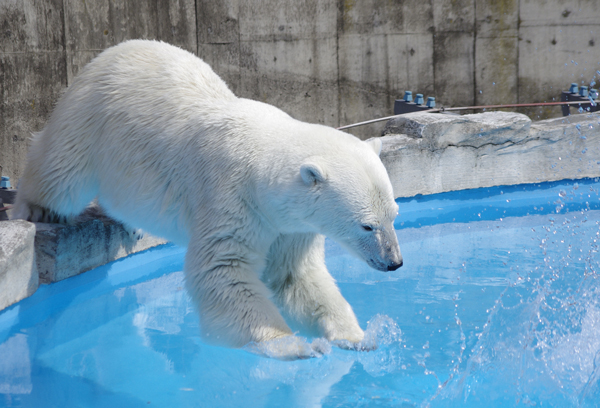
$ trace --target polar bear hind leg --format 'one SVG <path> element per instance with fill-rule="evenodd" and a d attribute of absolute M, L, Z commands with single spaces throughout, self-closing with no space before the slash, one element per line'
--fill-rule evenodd
<path fill-rule="evenodd" d="M 13 218 L 28 220 L 34 222 L 56 222 L 67 223 L 82 212 L 97 195 L 97 183 L 95 179 L 89 176 L 87 156 L 75 153 L 71 154 L 63 153 L 72 151 L 63 143 L 59 144 L 49 140 L 42 140 L 43 135 L 36 135 L 28 156 L 28 162 L 24 173 L 19 182 L 18 190 L 13 213 Z M 64 154 L 55 154 L 60 151 Z"/>

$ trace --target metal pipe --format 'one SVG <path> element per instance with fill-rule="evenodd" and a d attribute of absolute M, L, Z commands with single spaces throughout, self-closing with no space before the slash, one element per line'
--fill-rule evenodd
<path fill-rule="evenodd" d="M 434 109 L 424 110 L 422 112 L 434 113 L 439 112 L 445 112 L 467 110 L 478 110 L 493 109 L 508 108 L 531 107 L 544 106 L 567 105 L 583 105 L 592 104 L 592 102 L 574 101 L 567 101 L 565 102 L 555 102 L 535 103 L 513 104 L 495 105 L 473 106 L 446 108 L 443 107 Z M 342 130 L 356 127 L 379 122 L 388 120 L 408 114 L 407 112 L 402 114 L 394 115 L 370 120 L 356 123 L 336 128 L 338 130 Z"/>

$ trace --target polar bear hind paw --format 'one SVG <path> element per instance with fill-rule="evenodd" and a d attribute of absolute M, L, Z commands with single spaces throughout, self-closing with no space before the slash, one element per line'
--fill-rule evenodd
<path fill-rule="evenodd" d="M 138 241 L 144 238 L 145 234 L 145 233 L 142 229 L 136 228 L 131 227 L 127 225 L 123 225 L 123 227 L 126 233 L 132 240 L 137 241 Z"/>
<path fill-rule="evenodd" d="M 28 204 L 23 208 L 16 208 L 15 210 L 16 218 L 24 219 L 31 222 L 47 223 L 51 223 L 68 224 L 72 223 L 72 217 L 61 214 L 47 208 L 32 204 Z"/>

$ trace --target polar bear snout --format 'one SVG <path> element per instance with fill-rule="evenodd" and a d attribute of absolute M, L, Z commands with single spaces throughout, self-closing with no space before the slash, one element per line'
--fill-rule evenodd
<path fill-rule="evenodd" d="M 375 269 L 380 271 L 385 272 L 395 271 L 403 265 L 403 261 L 401 257 L 397 260 L 393 260 L 386 262 L 379 261 L 371 258 L 366 261 L 368 265 Z"/>
<path fill-rule="evenodd" d="M 384 272 L 395 271 L 403 265 L 403 259 L 395 232 L 393 228 L 384 228 L 375 232 L 370 246 L 371 250 L 371 256 L 367 259 L 367 263 L 373 268 Z"/>
<path fill-rule="evenodd" d="M 402 257 L 399 245 L 396 240 L 395 248 L 394 246 L 389 253 L 390 255 L 388 259 L 387 271 L 394 271 L 401 267 L 403 264 L 403 257 Z"/>
<path fill-rule="evenodd" d="M 386 263 L 384 267 L 383 271 L 395 271 L 403 265 L 403 259 L 401 255 L 399 246 L 394 247 L 390 250 L 389 255 L 386 260 L 385 258 Z"/>
<path fill-rule="evenodd" d="M 394 263 L 388 265 L 387 267 L 387 271 L 394 271 L 401 267 L 403 265 L 403 261 L 401 258 L 398 263 L 394 262 Z"/>

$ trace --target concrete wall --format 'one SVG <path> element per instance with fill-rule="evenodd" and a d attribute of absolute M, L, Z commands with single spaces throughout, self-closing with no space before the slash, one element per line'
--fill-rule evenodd
<path fill-rule="evenodd" d="M 0 168 L 15 183 L 22 172 L 29 134 L 40 130 L 60 93 L 72 80 L 82 66 L 105 48 L 131 38 L 161 39 L 196 53 L 209 62 L 238 95 L 272 103 L 300 119 L 335 126 L 391 114 L 394 100 L 408 90 L 435 97 L 447 107 L 477 104 L 550 101 L 572 82 L 588 84 L 600 76 L 600 1 L 593 0 L 270 0 L 0 0 Z M 560 115 L 559 108 L 525 110 L 534 120 Z M 354 129 L 350 132 L 364 138 L 380 134 L 381 124 Z"/>

